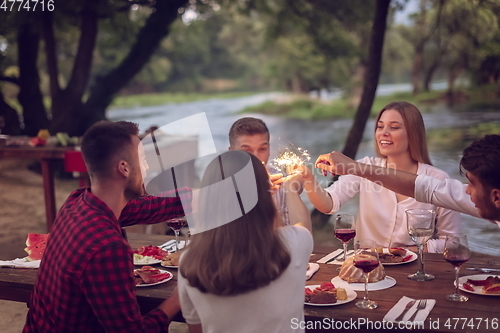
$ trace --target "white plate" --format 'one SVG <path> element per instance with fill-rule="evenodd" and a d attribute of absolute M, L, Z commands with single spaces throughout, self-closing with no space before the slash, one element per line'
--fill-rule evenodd
<path fill-rule="evenodd" d="M 142 256 L 144 257 L 140 260 L 136 260 L 134 256 L 134 265 L 151 265 L 159 263 L 161 263 L 162 260 L 158 259 L 153 258 L 155 257 L 149 256 Z"/>
<path fill-rule="evenodd" d="M 387 289 L 396 285 L 396 280 L 390 276 L 386 276 L 385 279 L 378 282 L 368 283 L 368 290 L 371 291 Z M 335 286 L 345 288 L 350 288 L 356 291 L 364 291 L 364 283 L 349 283 L 338 276 L 332 279 L 331 281 Z"/>
<path fill-rule="evenodd" d="M 339 300 L 338 299 L 336 303 L 322 304 L 304 302 L 305 305 L 318 306 L 332 306 L 339 305 L 351 302 L 352 301 L 357 297 L 357 293 L 352 289 L 348 287 L 341 287 L 346 290 L 348 299 L 344 300 Z M 313 290 L 317 287 L 321 286 L 319 285 L 308 285 L 304 287 Z M 336 287 L 340 287 L 338 286 L 336 285 Z"/>
<path fill-rule="evenodd" d="M 386 265 L 388 266 L 393 265 L 397 265 L 406 264 L 415 261 L 418 257 L 419 256 L 415 253 L 409 250 L 406 250 L 406 253 L 404 257 L 411 255 L 411 258 L 408 260 L 403 262 L 393 263 L 382 263 L 382 265 Z M 388 248 L 384 248 L 384 253 L 389 253 L 389 249 Z"/>
<path fill-rule="evenodd" d="M 163 267 L 175 269 L 179 268 L 179 266 L 170 266 L 164 265 L 161 263 L 159 264 Z"/>
<path fill-rule="evenodd" d="M 479 274 L 475 275 L 471 275 L 460 277 L 459 278 L 459 289 L 465 292 L 481 295 L 490 296 L 500 296 L 500 294 L 489 294 L 483 293 L 482 288 L 482 286 L 472 286 L 474 289 L 474 291 L 466 290 L 468 289 L 463 288 L 463 283 L 467 282 L 467 279 L 476 280 L 485 280 L 487 277 L 492 276 L 496 276 L 500 278 L 500 276 L 498 275 L 486 274 Z"/>
<path fill-rule="evenodd" d="M 136 287 L 145 287 L 152 286 L 167 282 L 173 278 L 173 274 L 168 271 L 160 269 L 158 274 L 163 273 L 169 273 L 170 275 L 169 277 L 165 279 L 155 283 L 148 284 L 144 284 L 136 285 Z"/>

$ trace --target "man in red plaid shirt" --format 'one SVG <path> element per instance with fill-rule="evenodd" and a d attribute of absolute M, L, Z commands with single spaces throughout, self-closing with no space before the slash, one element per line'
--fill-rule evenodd
<path fill-rule="evenodd" d="M 78 189 L 70 195 L 58 213 L 50 235 L 31 298 L 24 332 L 48 332 L 52 333 L 87 332 L 167 332 L 170 320 L 180 309 L 177 291 L 156 309 L 143 316 L 136 299 L 133 272 L 133 251 L 122 234 L 122 227 L 138 223 L 145 224 L 156 223 L 185 214 L 183 207 L 190 209 L 191 193 L 190 189 L 180 189 L 166 197 L 144 196 L 143 180 L 147 166 L 142 145 L 138 137 L 138 125 L 127 122 L 114 122 L 102 121 L 92 126 L 85 134 L 82 140 L 82 152 L 91 180 L 91 187 Z"/>

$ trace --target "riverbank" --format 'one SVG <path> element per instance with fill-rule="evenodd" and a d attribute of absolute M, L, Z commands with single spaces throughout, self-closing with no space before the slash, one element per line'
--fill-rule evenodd
<path fill-rule="evenodd" d="M 113 101 L 109 109 L 142 107 L 149 106 L 155 106 L 174 103 L 182 103 L 206 100 L 217 98 L 220 99 L 225 99 L 249 96 L 257 94 L 259 92 L 235 92 L 213 93 L 170 93 L 167 92 L 163 93 L 156 93 L 135 95 L 123 96 L 117 96 Z"/>
<path fill-rule="evenodd" d="M 385 95 L 377 95 L 372 106 L 371 113 L 372 117 L 376 115 L 384 106 L 394 101 L 406 101 L 415 105 L 424 113 L 428 111 L 432 106 L 438 103 L 445 103 L 451 107 L 455 107 L 465 110 L 493 110 L 500 111 L 500 88 L 495 84 L 485 86 L 467 89 L 462 87 L 450 96 L 445 90 L 435 90 L 428 92 L 424 92 L 414 95 L 409 91 L 403 91 Z M 350 106 L 347 98 L 341 97 L 326 101 L 304 95 L 294 95 L 290 94 L 285 98 L 274 101 L 268 101 L 259 105 L 248 107 L 239 113 L 256 113 L 268 115 L 281 116 L 289 118 L 315 120 L 340 119 L 352 119 L 356 112 L 356 107 Z"/>

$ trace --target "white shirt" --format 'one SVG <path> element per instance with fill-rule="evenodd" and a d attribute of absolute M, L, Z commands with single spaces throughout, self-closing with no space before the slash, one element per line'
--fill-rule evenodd
<path fill-rule="evenodd" d="M 429 203 L 433 204 L 437 206 L 444 207 L 463 213 L 480 218 L 479 212 L 475 205 L 471 200 L 469 195 L 465 191 L 467 185 L 462 183 L 458 180 L 452 179 L 446 179 L 442 180 L 424 175 L 418 175 L 415 181 L 415 199 L 420 202 Z"/>
<path fill-rule="evenodd" d="M 178 274 L 178 288 L 182 312 L 187 324 L 202 324 L 203 333 L 236 332 L 240 333 L 269 332 L 304 332 L 304 330 L 297 327 L 296 323 L 304 320 L 303 310 L 304 306 L 304 293 L 306 270 L 313 247 L 312 236 L 308 230 L 300 226 L 288 226 L 280 228 L 279 232 L 291 255 L 291 262 L 279 278 L 273 281 L 268 285 L 246 293 L 234 296 L 219 296 L 201 292 L 197 289 L 190 286 L 185 278 Z"/>
<path fill-rule="evenodd" d="M 436 209 L 436 234 L 438 238 L 429 240 L 427 246 L 429 252 L 442 253 L 444 249 L 445 235 L 451 233 L 459 233 L 462 229 L 459 213 L 441 207 L 437 208 L 430 204 L 421 203 L 412 198 L 408 198 L 402 201 L 397 201 L 396 193 L 366 179 L 352 175 L 343 175 L 326 190 L 330 195 L 333 201 L 333 208 L 330 214 L 337 211 L 356 194 L 360 195 L 360 200 L 356 226 L 356 239 L 371 239 L 381 246 L 386 247 L 398 245 L 411 246 L 415 245 L 408 234 L 405 211 L 409 209 Z M 440 179 L 448 178 L 446 172 L 426 164 L 418 163 L 417 174 L 423 174 Z M 366 157 L 358 161 L 362 163 L 386 167 L 386 159 L 373 157 Z"/>

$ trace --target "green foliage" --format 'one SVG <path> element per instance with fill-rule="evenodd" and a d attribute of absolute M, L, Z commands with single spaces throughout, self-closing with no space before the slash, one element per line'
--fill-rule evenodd
<path fill-rule="evenodd" d="M 256 106 L 248 107 L 241 111 L 241 113 L 257 113 L 273 115 L 281 115 L 290 118 L 305 119 L 318 120 L 344 118 L 351 118 L 354 114 L 354 110 L 348 108 L 345 100 L 341 99 L 326 103 L 310 99 L 300 98 L 286 103 L 269 101 Z"/>
<path fill-rule="evenodd" d="M 146 94 L 126 96 L 119 96 L 112 102 L 111 108 L 128 108 L 160 105 L 172 103 L 180 103 L 212 99 L 223 99 L 234 98 L 252 95 L 254 92 L 228 92 L 224 93 L 211 94 L 195 93 L 164 93 Z"/>

